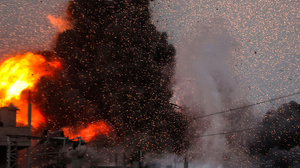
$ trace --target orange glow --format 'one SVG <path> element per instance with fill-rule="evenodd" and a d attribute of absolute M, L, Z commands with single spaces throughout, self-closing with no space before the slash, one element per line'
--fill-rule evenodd
<path fill-rule="evenodd" d="M 89 141 L 93 140 L 99 135 L 108 135 L 110 132 L 109 126 L 104 122 L 102 121 L 97 121 L 99 122 L 88 124 L 85 128 L 84 126 L 75 128 L 72 128 L 68 127 L 62 128 L 62 131 L 64 131 L 64 135 L 70 139 L 76 138 L 77 137 L 81 137 L 83 140 L 88 142 Z"/>
<path fill-rule="evenodd" d="M 29 90 L 34 93 L 35 84 L 39 81 L 41 77 L 46 76 L 52 75 L 55 69 L 61 68 L 61 64 L 57 61 L 47 62 L 43 56 L 37 54 L 29 53 L 29 52 L 23 55 L 17 55 L 13 57 L 6 59 L 0 66 L 0 98 L 1 106 L 6 106 L 11 103 L 12 103 L 20 109 L 17 114 L 17 125 L 19 126 L 28 124 L 27 119 L 27 112 L 28 96 L 24 96 L 24 91 Z M 32 127 L 37 128 L 40 124 L 46 122 L 40 111 L 33 104 L 32 109 Z"/>
<path fill-rule="evenodd" d="M 48 15 L 47 17 L 52 25 L 56 28 L 61 32 L 65 31 L 66 30 L 72 29 L 72 27 L 71 23 L 67 21 L 67 20 L 60 17 L 55 17 L 51 15 Z"/>

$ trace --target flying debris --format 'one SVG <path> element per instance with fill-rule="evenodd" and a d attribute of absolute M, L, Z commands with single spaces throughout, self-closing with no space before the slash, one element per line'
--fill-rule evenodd
<path fill-rule="evenodd" d="M 149 0 L 121 0 L 117 1 L 103 0 L 76 0 L 70 1 L 67 11 L 67 22 L 74 24 L 58 35 L 53 52 L 63 63 L 63 68 L 58 80 L 42 78 L 36 87 L 38 91 L 34 96 L 37 105 L 47 119 L 47 129 L 53 129 L 89 127 L 90 124 L 102 121 L 112 127 L 116 142 L 130 148 L 132 153 L 139 150 L 160 152 L 165 151 L 180 153 L 188 146 L 186 135 L 187 123 L 185 114 L 174 107 L 169 101 L 172 96 L 171 79 L 173 74 L 175 49 L 167 40 L 167 34 L 158 32 L 150 20 L 149 5 Z M 43 101 L 39 102 L 42 97 Z"/>

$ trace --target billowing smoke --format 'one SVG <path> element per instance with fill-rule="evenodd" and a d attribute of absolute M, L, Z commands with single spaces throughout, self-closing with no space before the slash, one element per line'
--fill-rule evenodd
<path fill-rule="evenodd" d="M 176 84 L 174 88 L 175 92 L 174 100 L 180 105 L 186 107 L 195 118 L 193 121 L 196 132 L 199 137 L 191 146 L 187 154 L 190 161 L 199 162 L 195 165 L 207 165 L 210 167 L 216 167 L 220 166 L 227 167 L 245 167 L 249 166 L 249 161 L 246 154 L 247 148 L 243 146 L 247 139 L 247 135 L 243 133 L 224 134 L 211 136 L 204 135 L 217 134 L 227 132 L 232 132 L 250 127 L 254 117 L 252 116 L 251 109 L 247 108 L 226 113 L 223 113 L 201 118 L 204 116 L 242 106 L 248 104 L 246 98 L 245 94 L 240 88 L 238 81 L 233 78 L 233 74 L 229 66 L 239 50 L 239 45 L 226 30 L 223 26 L 224 21 L 217 19 L 211 21 L 211 26 L 199 26 L 196 32 L 192 33 L 182 40 L 177 49 L 176 61 L 177 65 L 175 69 L 175 80 Z"/>
<path fill-rule="evenodd" d="M 63 62 L 64 68 L 59 80 L 42 79 L 38 87 L 39 91 L 35 98 L 35 102 L 42 110 L 47 119 L 47 129 L 57 129 L 67 126 L 73 126 L 85 124 L 100 120 L 104 120 L 113 126 L 116 136 L 116 140 L 125 140 L 135 143 L 131 148 L 135 150 L 154 151 L 167 151 L 179 153 L 187 146 L 185 135 L 187 124 L 185 115 L 178 112 L 170 102 L 172 96 L 171 79 L 173 73 L 175 49 L 167 40 L 167 34 L 158 32 L 151 22 L 148 6 L 150 0 L 120 0 L 116 1 L 106 0 L 75 0 L 70 2 L 67 10 L 68 20 L 73 25 L 72 29 L 66 30 L 58 35 L 54 50 L 55 55 Z"/>
<path fill-rule="evenodd" d="M 260 164 L 260 167 L 292 167 L 300 167 L 300 146 L 300 104 L 293 101 L 283 104 L 275 110 L 268 111 L 259 126 L 253 134 L 253 139 L 250 145 L 250 151 L 252 156 L 255 157 Z"/>

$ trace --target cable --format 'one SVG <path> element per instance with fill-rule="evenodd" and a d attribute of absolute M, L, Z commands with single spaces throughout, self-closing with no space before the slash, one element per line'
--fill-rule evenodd
<path fill-rule="evenodd" d="M 248 105 L 235 108 L 227 110 L 222 111 L 215 113 L 210 114 L 196 117 L 193 118 L 194 120 L 206 117 L 220 114 L 227 113 L 233 111 L 234 111 L 242 109 L 247 108 L 261 104 L 269 102 L 280 99 L 292 96 L 299 94 L 300 94 L 300 92 L 295 92 L 295 93 L 279 97 L 267 100 L 253 104 Z"/>
<path fill-rule="evenodd" d="M 225 132 L 218 133 L 203 135 L 197 137 L 207 137 L 211 136 L 222 135 L 234 133 L 240 133 L 246 131 L 258 129 L 260 127 L 252 127 L 254 128 L 249 128 L 240 130 Z"/>

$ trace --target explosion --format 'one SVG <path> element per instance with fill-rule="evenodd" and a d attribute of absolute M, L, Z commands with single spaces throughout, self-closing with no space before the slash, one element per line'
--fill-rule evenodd
<path fill-rule="evenodd" d="M 28 125 L 27 110 L 30 93 L 34 95 L 39 92 L 37 86 L 41 80 L 42 77 L 46 77 L 49 79 L 55 75 L 55 71 L 62 69 L 61 63 L 57 60 L 51 61 L 47 61 L 45 57 L 41 55 L 29 52 L 23 55 L 17 55 L 8 59 L 4 60 L 0 66 L 0 98 L 1 106 L 6 106 L 12 103 L 20 109 L 17 115 L 16 122 L 17 120 L 17 126 L 24 126 Z M 71 139 L 80 136 L 86 141 L 90 141 L 94 139 L 97 135 L 108 135 L 110 130 L 107 124 L 102 121 L 98 121 L 98 122 L 87 124 L 87 127 L 66 127 L 62 128 L 62 129 L 67 137 L 68 135 Z M 43 99 L 40 99 L 32 103 L 32 125 L 34 129 L 39 128 L 43 124 L 45 124 L 45 118 L 41 111 L 43 110 L 38 107 L 38 103 L 43 103 Z"/>
<path fill-rule="evenodd" d="M 68 137 L 70 138 L 68 139 L 73 139 L 77 137 L 81 137 L 83 140 L 88 141 L 94 140 L 97 136 L 102 135 L 107 135 L 110 133 L 110 129 L 108 125 L 104 122 L 103 121 L 99 121 L 94 123 L 88 124 L 88 126 L 84 127 L 83 126 L 74 128 L 75 127 L 66 127 L 62 128 L 62 131 L 64 131 L 64 135 Z"/>
<path fill-rule="evenodd" d="M 1 78 L 0 87 L 0 98 L 1 106 L 6 106 L 11 103 L 17 106 L 21 110 L 17 114 L 17 126 L 27 125 L 27 113 L 28 93 L 26 96 L 26 91 L 31 92 L 36 92 L 35 85 L 41 78 L 45 76 L 49 76 L 53 75 L 54 71 L 61 68 L 61 65 L 59 61 L 47 61 L 42 55 L 34 54 L 29 52 L 23 55 L 17 55 L 13 57 L 9 58 L 2 62 L 0 66 L 0 80 Z M 40 124 L 45 122 L 45 120 L 39 109 L 33 106 L 32 125 L 36 129 Z"/>
<path fill-rule="evenodd" d="M 3 81 L 10 83 L 18 83 L 13 88 L 18 88 L 18 92 L 8 99 L 10 87 L 1 90 L 1 95 L 5 101 L 14 103 L 22 111 L 18 116 L 18 123 L 27 124 L 26 110 L 27 102 L 26 90 L 32 91 L 33 109 L 33 127 L 39 127 L 40 123 L 45 123 L 45 128 L 52 130 L 62 129 L 65 135 L 71 139 L 80 136 L 85 141 L 92 141 L 104 135 L 110 135 L 113 131 L 115 140 L 121 143 L 126 150 L 131 159 L 137 159 L 136 151 L 142 150 L 146 152 L 169 152 L 180 154 L 189 146 L 186 132 L 188 124 L 186 114 L 175 107 L 170 100 L 172 96 L 172 79 L 175 62 L 175 48 L 168 42 L 166 33 L 157 31 L 151 20 L 149 8 L 149 0 L 137 1 L 138 0 L 128 1 L 91 0 L 87 1 L 79 0 L 70 1 L 67 11 L 68 16 L 66 22 L 58 18 L 48 17 L 52 23 L 61 29 L 55 42 L 53 50 L 49 52 L 50 56 L 54 55 L 62 62 L 64 66 L 57 62 L 48 62 L 41 55 L 18 56 L 13 58 L 14 62 L 9 64 L 12 74 L 13 81 L 2 76 Z M 59 67 L 61 73 L 53 78 L 51 76 Z M 72 27 L 64 27 L 65 23 L 72 23 Z M 19 82 L 25 79 L 29 79 L 24 82 Z M 100 141 L 94 141 L 98 145 Z M 4 71 L 3 74 L 10 74 Z M 24 108 L 19 104 L 23 104 Z"/>
<path fill-rule="evenodd" d="M 99 121 L 105 121 L 111 125 L 118 140 L 123 141 L 129 138 L 133 149 L 144 148 L 144 152 L 157 151 L 165 151 L 181 153 L 188 147 L 186 136 L 187 123 L 185 114 L 176 110 L 170 99 L 172 95 L 172 78 L 175 61 L 175 48 L 168 42 L 166 33 L 158 32 L 152 22 L 149 10 L 149 0 L 118 1 L 98 0 L 76 0 L 70 1 L 67 11 L 67 22 L 72 24 L 72 28 L 59 33 L 55 42 L 53 50 L 57 57 L 64 62 L 63 72 L 58 80 L 44 79 L 40 81 L 37 87 L 39 92 L 33 96 L 38 100 L 43 94 L 44 101 L 37 104 L 47 118 L 47 129 L 75 128 L 80 123 L 84 123 L 89 127 L 87 123 L 95 123 Z M 137 136 L 140 134 L 147 134 L 147 137 Z"/>

